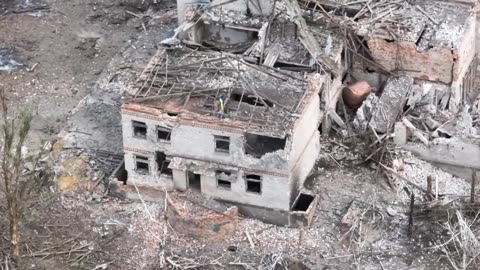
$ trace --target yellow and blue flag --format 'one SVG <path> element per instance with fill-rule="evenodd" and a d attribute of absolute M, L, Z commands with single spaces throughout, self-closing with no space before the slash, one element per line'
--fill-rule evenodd
<path fill-rule="evenodd" d="M 222 94 L 219 98 L 220 107 L 222 112 L 224 112 L 225 106 L 225 102 L 224 104 L 225 100 L 225 98 Z"/>

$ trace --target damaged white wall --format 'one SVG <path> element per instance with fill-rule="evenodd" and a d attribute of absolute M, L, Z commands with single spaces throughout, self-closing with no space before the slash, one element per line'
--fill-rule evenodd
<path fill-rule="evenodd" d="M 166 187 L 170 188 L 174 186 L 184 190 L 187 186 L 187 176 L 185 171 L 173 170 L 173 177 L 169 178 L 159 174 L 155 159 L 155 152 L 160 151 L 171 157 L 181 157 L 191 162 L 200 161 L 210 162 L 217 165 L 203 171 L 201 178 L 201 188 L 202 192 L 216 198 L 247 204 L 284 210 L 289 210 L 291 193 L 288 176 L 288 150 L 279 150 L 271 153 L 267 153 L 260 158 L 253 157 L 245 153 L 244 134 L 239 132 L 229 132 L 224 130 L 203 128 L 186 125 L 179 125 L 174 118 L 165 117 L 164 121 L 155 120 L 148 117 L 139 117 L 123 113 L 122 118 L 123 136 L 125 151 L 125 166 L 129 176 L 129 181 L 133 180 L 137 184 L 161 188 Z M 237 174 L 237 180 L 232 183 L 231 190 L 223 190 L 217 187 L 217 183 L 214 172 L 216 168 L 228 168 L 230 167 L 236 168 Z M 254 194 L 246 192 L 245 181 L 242 176 L 246 174 L 257 174 L 262 176 L 262 194 Z M 214 135 L 230 137 L 230 153 L 215 153 L 215 144 Z M 135 155 L 141 155 L 149 158 L 150 173 L 147 175 L 138 173 L 135 168 Z M 173 126 L 170 143 L 157 141 L 156 126 Z M 133 120 L 146 123 L 148 129 L 146 139 L 133 137 Z M 297 165 L 304 170 L 312 165 L 302 164 L 303 160 Z M 298 138 L 297 142 L 299 148 L 303 148 Z M 315 129 L 315 122 L 309 129 Z M 287 141 L 286 148 L 291 144 Z M 307 153 L 312 152 L 308 148 Z"/>
<path fill-rule="evenodd" d="M 234 11 L 239 12 L 243 14 L 247 14 L 247 10 L 251 15 L 258 16 L 267 16 L 271 14 L 273 10 L 273 0 L 212 0 L 177 0 L 177 9 L 178 23 L 180 24 L 185 21 L 185 11 L 190 7 L 198 5 L 204 5 L 208 7 L 217 7 L 222 9 L 226 12 L 230 11 Z"/>
<path fill-rule="evenodd" d="M 318 94 L 311 98 L 310 102 L 304 110 L 304 112 L 295 124 L 292 139 L 292 144 L 290 154 L 288 167 L 290 172 L 290 181 L 292 193 L 291 196 L 291 204 L 295 200 L 299 190 L 302 186 L 308 175 L 311 171 L 315 163 L 320 151 L 320 144 L 318 127 L 323 114 L 320 110 L 320 98 Z"/>
<path fill-rule="evenodd" d="M 291 192 L 288 184 L 289 178 L 270 175 L 266 174 L 262 174 L 262 193 L 258 194 L 247 192 L 246 183 L 244 176 L 250 172 L 239 171 L 234 182 L 232 182 L 231 189 L 227 190 L 216 187 L 216 178 L 213 171 L 210 171 L 206 174 L 202 175 L 202 193 L 218 199 L 222 199 L 226 201 L 231 201 L 251 205 L 280 210 L 290 210 L 290 196 Z"/>

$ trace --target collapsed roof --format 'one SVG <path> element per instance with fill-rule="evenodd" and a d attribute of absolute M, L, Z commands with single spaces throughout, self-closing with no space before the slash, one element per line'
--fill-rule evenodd
<path fill-rule="evenodd" d="M 423 50 L 433 47 L 441 47 L 458 48 L 465 28 L 468 23 L 468 18 L 472 11 L 473 0 L 460 0 L 450 1 L 446 0 L 426 1 L 415 0 L 411 1 L 401 0 L 373 0 L 369 1 L 339 0 L 321 0 L 315 1 L 299 0 L 302 8 L 321 13 L 321 17 L 316 16 L 315 21 L 321 23 L 332 18 L 343 25 L 349 25 L 358 35 L 389 40 L 396 40 L 412 42 L 417 44 L 419 49 Z"/>
<path fill-rule="evenodd" d="M 162 111 L 176 116 L 177 120 L 208 122 L 220 125 L 240 128 L 246 131 L 271 134 L 277 137 L 284 137 L 293 126 L 298 116 L 302 114 L 304 105 L 311 96 L 318 93 L 322 83 L 312 86 L 308 82 L 300 73 L 278 70 L 273 68 L 251 64 L 234 55 L 214 52 L 203 52 L 186 48 L 179 48 L 171 50 L 162 50 L 154 57 L 137 82 L 137 88 L 132 98 L 127 99 L 123 108 L 137 104 Z M 219 103 L 222 98 L 224 107 Z"/>

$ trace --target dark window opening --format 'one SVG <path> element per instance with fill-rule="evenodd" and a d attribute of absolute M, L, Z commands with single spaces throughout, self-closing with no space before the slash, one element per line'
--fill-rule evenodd
<path fill-rule="evenodd" d="M 246 140 L 245 143 L 245 153 L 253 156 L 258 158 L 262 156 L 267 153 L 273 152 L 284 149 L 286 144 L 286 138 L 276 138 L 248 133 L 244 135 Z"/>
<path fill-rule="evenodd" d="M 248 180 L 260 180 L 262 179 L 260 175 L 250 174 L 249 174 L 245 176 Z"/>
<path fill-rule="evenodd" d="M 128 172 L 125 168 L 125 163 L 123 160 L 114 170 L 111 175 L 112 175 L 114 179 L 123 183 L 123 185 L 125 185 L 127 184 L 128 176 Z"/>
<path fill-rule="evenodd" d="M 222 179 L 217 179 L 217 187 L 219 188 L 226 189 L 230 190 L 231 188 L 231 183 L 230 181 L 220 180 Z"/>
<path fill-rule="evenodd" d="M 190 189 L 196 191 L 201 191 L 201 175 L 199 174 L 195 174 L 194 172 L 190 171 L 188 171 L 188 184 Z"/>
<path fill-rule="evenodd" d="M 262 179 L 260 175 L 256 175 L 250 174 L 245 176 L 246 182 L 246 191 L 249 192 L 260 194 L 261 194 L 262 190 L 262 183 L 261 181 Z"/>
<path fill-rule="evenodd" d="M 175 113 L 167 112 L 167 115 L 171 117 L 175 117 L 179 114 L 177 113 Z"/>
<path fill-rule="evenodd" d="M 146 138 L 147 134 L 147 127 L 146 123 L 138 121 L 132 121 L 133 129 L 133 133 L 134 137 L 142 138 Z"/>
<path fill-rule="evenodd" d="M 314 196 L 307 194 L 305 194 L 301 193 L 298 198 L 294 206 L 293 207 L 293 211 L 307 211 L 314 199 Z"/>
<path fill-rule="evenodd" d="M 215 144 L 215 152 L 228 153 L 229 153 L 230 143 L 230 138 L 226 136 L 214 136 Z"/>
<path fill-rule="evenodd" d="M 230 98 L 235 101 L 250 104 L 248 105 L 259 106 L 264 106 L 264 105 L 260 99 L 256 97 L 252 96 L 249 96 L 249 95 L 245 93 L 242 95 L 243 94 L 233 93 L 235 94 L 231 94 Z M 268 107 L 273 107 L 273 103 L 268 100 L 263 98 L 263 100 Z"/>
<path fill-rule="evenodd" d="M 149 169 L 149 161 L 148 157 L 140 156 L 136 155 L 135 158 L 135 169 L 137 173 L 142 174 L 149 174 L 150 170 Z"/>
<path fill-rule="evenodd" d="M 217 181 L 217 187 L 219 188 L 226 189 L 230 190 L 232 181 L 235 179 L 235 175 L 228 171 L 219 170 L 215 172 Z"/>
<path fill-rule="evenodd" d="M 170 161 L 163 152 L 156 152 L 156 160 L 158 171 L 162 174 L 171 176 L 172 174 L 172 170 L 168 168 L 170 164 Z"/>
<path fill-rule="evenodd" d="M 163 127 L 157 127 L 157 136 L 158 140 L 161 140 L 170 141 L 171 135 L 171 129 L 170 129 Z"/>

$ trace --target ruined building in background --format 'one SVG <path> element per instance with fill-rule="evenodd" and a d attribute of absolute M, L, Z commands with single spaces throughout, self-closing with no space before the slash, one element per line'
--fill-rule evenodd
<path fill-rule="evenodd" d="M 440 109 L 448 109 L 456 113 L 463 103 L 472 102 L 471 98 L 474 93 L 473 83 L 476 73 L 475 41 L 476 33 L 476 14 L 475 10 L 476 0 L 387 1 L 374 1 L 367 6 L 360 3 L 344 6 L 342 0 L 330 1 L 318 0 L 326 10 L 337 10 L 332 15 L 333 20 L 340 25 L 346 25 L 364 42 L 360 44 L 353 44 L 350 48 L 360 53 L 353 57 L 350 74 L 357 80 L 366 80 L 373 86 L 380 89 L 387 78 L 393 75 L 401 75 L 414 78 L 417 85 L 427 82 L 433 85 L 438 94 L 438 102 L 442 103 Z M 305 8 L 313 7 L 308 0 L 299 0 Z"/>
<path fill-rule="evenodd" d="M 179 24 L 173 37 L 162 42 L 165 46 L 151 60 L 122 106 L 122 119 L 126 169 L 128 173 L 126 184 L 160 189 L 197 190 L 216 199 L 237 204 L 244 213 L 275 224 L 298 226 L 311 224 L 316 203 L 316 195 L 308 192 L 303 185 L 319 153 L 319 129 L 327 134 L 333 121 L 342 126 L 346 126 L 336 112 L 336 106 L 344 85 L 364 81 L 381 91 L 389 77 L 404 76 L 398 80 L 390 78 L 389 95 L 394 98 L 398 87 L 398 102 L 405 102 L 408 94 L 426 83 L 433 85 L 436 107 L 455 111 L 466 101 L 476 69 L 472 68 L 474 56 L 475 17 L 470 0 L 452 4 L 447 1 L 377 1 L 346 3 L 340 0 L 329 1 L 283 0 L 193 1 L 177 0 Z M 392 114 L 384 124 L 392 126 L 398 114 Z M 377 118 L 384 118 L 385 113 L 377 114 Z M 394 104 L 401 110 L 404 104 Z"/>

